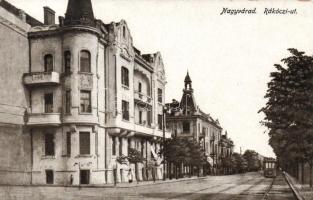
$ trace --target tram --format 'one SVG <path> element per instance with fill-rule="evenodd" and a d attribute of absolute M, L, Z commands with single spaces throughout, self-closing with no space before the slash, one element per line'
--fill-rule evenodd
<path fill-rule="evenodd" d="M 264 177 L 268 178 L 272 178 L 276 177 L 276 172 L 277 174 L 276 169 L 277 171 L 276 160 L 273 158 L 264 158 L 263 165 L 263 169 Z"/>

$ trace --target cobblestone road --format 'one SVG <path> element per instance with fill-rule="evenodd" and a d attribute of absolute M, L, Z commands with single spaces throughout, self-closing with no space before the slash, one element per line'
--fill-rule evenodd
<path fill-rule="evenodd" d="M 0 199 L 7 200 L 91 200 L 135 200 L 139 199 L 156 200 L 170 199 L 175 200 L 203 200 L 207 199 L 216 200 L 259 200 L 263 199 L 264 194 L 268 189 L 273 179 L 265 178 L 258 173 L 247 173 L 247 174 L 224 176 L 212 176 L 202 179 L 192 180 L 177 182 L 167 183 L 125 188 L 85 188 L 65 187 L 14 187 L 4 186 L 0 187 Z M 269 199 L 273 198 L 273 200 L 280 199 L 280 195 L 288 198 L 282 198 L 282 200 L 288 199 L 289 200 L 293 199 L 292 194 L 288 193 L 287 195 L 282 192 L 277 192 L 277 191 L 270 194 Z M 274 185 L 273 188 L 280 189 Z M 283 183 L 283 179 L 282 182 L 276 182 L 279 183 Z"/>

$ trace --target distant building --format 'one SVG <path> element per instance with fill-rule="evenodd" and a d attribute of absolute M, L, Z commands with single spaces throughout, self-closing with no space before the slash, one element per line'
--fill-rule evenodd
<path fill-rule="evenodd" d="M 127 172 L 131 169 L 135 179 L 142 180 L 152 179 L 152 171 L 148 167 L 148 163 L 152 160 L 161 160 L 157 154 L 163 137 L 162 120 L 166 81 L 163 62 L 160 53 L 144 54 L 134 47 L 131 34 L 125 21 L 114 23 L 106 24 L 94 17 L 91 0 L 69 0 L 65 17 L 59 17 L 59 24 L 55 24 L 55 13 L 50 7 L 44 7 L 44 25 L 8 3 L 2 0 L 0 4 L 0 16 L 9 22 L 0 22 L 1 47 L 0 51 L 7 59 L 0 61 L 2 73 L 0 78 L 6 94 L 1 95 L 1 108 L 4 113 L 0 113 L 1 123 L 7 124 L 11 123 L 19 127 L 20 133 L 16 137 L 22 146 L 18 146 L 16 142 L 4 138 L 10 134 L 0 130 L 1 141 L 5 141 L 8 146 L 14 144 L 20 148 L 24 147 L 23 154 L 11 155 L 11 158 L 22 158 L 20 162 L 25 161 L 27 167 L 21 170 L 29 179 L 22 184 L 46 184 L 69 185 L 73 176 L 73 184 L 99 184 L 112 183 L 114 171 L 118 182 L 128 182 Z M 117 162 L 117 158 L 128 154 L 129 147 L 140 151 L 146 162 L 138 165 Z M 157 178 L 161 179 L 163 174 L 160 162 L 155 167 Z M 13 163 L 18 161 L 13 161 L 7 165 L 8 170 Z M 18 117 L 11 117 L 13 110 Z M 12 146 L 9 148 L 16 152 L 16 147 Z M 166 138 L 170 137 L 170 133 L 166 131 Z M 8 172 L 1 177 L 11 176 Z M 0 158 L 5 162 L 10 158 Z M 15 104 L 16 108 L 12 109 Z"/>
<path fill-rule="evenodd" d="M 182 97 L 180 102 L 173 100 L 173 102 L 166 105 L 170 108 L 170 114 L 166 115 L 167 129 L 171 131 L 173 137 L 190 137 L 196 139 L 203 148 L 207 157 L 208 163 L 210 163 L 211 168 L 216 172 L 216 170 L 220 164 L 221 152 L 220 142 L 222 135 L 222 128 L 219 123 L 217 119 L 215 120 L 209 115 L 200 110 L 199 106 L 197 104 L 193 93 L 192 82 L 188 72 L 183 83 L 185 83 Z"/>
<path fill-rule="evenodd" d="M 222 165 L 221 168 L 222 168 L 221 171 L 223 174 L 227 174 L 231 173 L 231 159 L 234 149 L 234 144 L 232 140 L 228 137 L 227 130 L 221 137 L 221 139 L 219 143 L 220 148 L 221 160 Z M 223 166 L 223 164 L 225 165 L 227 166 Z"/>

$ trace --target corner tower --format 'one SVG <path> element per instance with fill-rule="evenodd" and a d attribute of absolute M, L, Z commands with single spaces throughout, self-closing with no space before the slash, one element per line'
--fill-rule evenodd
<path fill-rule="evenodd" d="M 184 84 L 183 95 L 181 101 L 181 106 L 185 115 L 193 115 L 197 110 L 197 108 L 195 100 L 193 93 L 192 85 L 192 81 L 189 75 L 189 74 L 188 70 L 186 76 L 184 80 Z"/>
<path fill-rule="evenodd" d="M 93 11 L 91 0 L 70 0 L 68 1 L 67 12 L 66 10 L 64 25 L 80 25 L 95 26 L 95 20 L 94 16 Z"/>

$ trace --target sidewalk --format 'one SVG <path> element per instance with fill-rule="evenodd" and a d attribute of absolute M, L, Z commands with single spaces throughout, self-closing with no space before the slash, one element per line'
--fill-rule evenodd
<path fill-rule="evenodd" d="M 138 187 L 148 185 L 154 185 L 165 184 L 169 183 L 186 181 L 199 180 L 204 179 L 209 177 L 211 176 L 200 177 L 195 176 L 191 177 L 188 177 L 176 179 L 168 179 L 164 181 L 163 180 L 149 181 L 143 181 L 135 182 L 137 181 L 130 183 L 127 182 L 117 183 L 115 186 L 114 183 L 112 183 L 108 184 L 91 185 L 47 185 L 45 184 L 41 185 L 0 185 L 1 186 L 10 186 L 29 187 L 59 187 L 78 188 L 125 188 Z"/>
<path fill-rule="evenodd" d="M 290 185 L 294 192 L 298 198 L 300 200 L 312 200 L 313 198 L 313 189 L 308 186 L 310 185 L 303 185 L 298 182 L 295 178 L 291 176 L 287 173 L 285 173 L 285 176 L 287 181 Z"/>
<path fill-rule="evenodd" d="M 294 200 L 296 199 L 292 189 L 289 185 L 284 176 L 282 173 L 283 172 L 277 172 L 277 176 L 275 177 L 268 193 L 265 197 L 265 199 L 270 200 Z"/>

